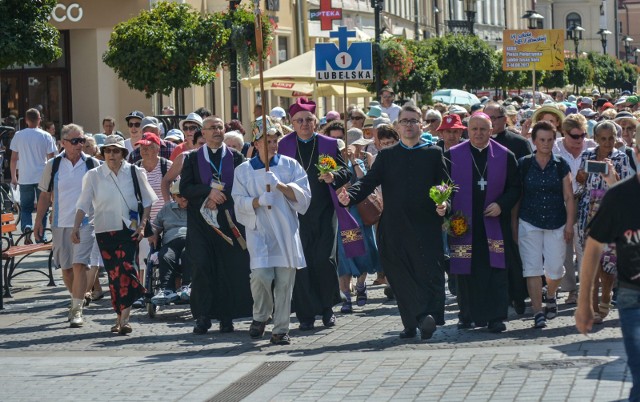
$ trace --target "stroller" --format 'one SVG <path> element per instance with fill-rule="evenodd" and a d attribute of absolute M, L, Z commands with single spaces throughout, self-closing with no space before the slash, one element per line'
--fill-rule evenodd
<path fill-rule="evenodd" d="M 144 298 L 146 308 L 149 318 L 155 318 L 157 312 L 163 308 L 172 305 L 189 305 L 190 285 L 181 285 L 184 273 L 176 277 L 176 290 L 177 297 L 172 299 L 162 300 L 154 297 L 160 289 L 159 250 L 152 246 L 146 261 L 146 272 L 144 284 L 146 291 Z M 182 259 L 177 262 L 182 266 Z"/>

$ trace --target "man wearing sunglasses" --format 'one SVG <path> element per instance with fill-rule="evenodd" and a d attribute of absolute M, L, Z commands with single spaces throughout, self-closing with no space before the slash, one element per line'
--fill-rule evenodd
<path fill-rule="evenodd" d="M 134 148 L 132 144 L 138 141 L 141 137 L 143 132 L 142 129 L 142 120 L 146 117 L 141 111 L 134 110 L 125 118 L 128 127 L 129 133 L 129 138 L 125 140 L 125 146 L 127 149 L 129 154 L 133 153 Z"/>
<path fill-rule="evenodd" d="M 71 238 L 76 212 L 76 201 L 82 189 L 83 178 L 87 171 L 101 164 L 97 159 L 85 155 L 82 151 L 86 140 L 82 127 L 75 124 L 64 125 L 61 131 L 62 145 L 64 150 L 58 157 L 48 160 L 38 186 L 41 192 L 38 200 L 36 220 L 34 231 L 36 240 L 40 240 L 44 233 L 42 221 L 49 207 L 53 205 L 52 231 L 53 235 L 53 253 L 57 268 L 62 269 L 63 280 L 71 296 L 71 307 L 69 314 L 70 327 L 75 328 L 83 325 L 82 307 L 87 290 L 92 287 L 95 277 L 89 278 L 90 272 L 86 269 L 90 264 L 91 254 L 95 240 L 94 227 L 89 218 L 85 218 L 80 227 L 80 243 L 73 244 Z M 91 272 L 94 276 L 96 271 Z"/>
<path fill-rule="evenodd" d="M 47 160 L 53 157 L 57 150 L 54 138 L 45 131 L 39 128 L 41 116 L 37 108 L 28 109 L 25 115 L 26 128 L 17 132 L 11 141 L 10 148 L 12 152 L 10 161 L 11 181 L 13 186 L 20 185 L 21 228 L 23 232 L 33 228 L 32 214 L 34 209 L 34 201 L 39 195 L 38 184 Z"/>

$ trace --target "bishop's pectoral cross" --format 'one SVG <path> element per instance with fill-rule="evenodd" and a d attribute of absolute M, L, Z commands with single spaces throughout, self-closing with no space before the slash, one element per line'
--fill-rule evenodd
<path fill-rule="evenodd" d="M 483 191 L 485 190 L 485 186 L 489 183 L 483 178 L 485 177 L 481 177 L 481 178 L 477 183 L 480 187 L 482 192 Z"/>

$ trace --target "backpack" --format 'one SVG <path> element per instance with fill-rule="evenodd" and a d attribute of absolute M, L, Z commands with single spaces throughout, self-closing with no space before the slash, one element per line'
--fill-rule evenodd
<path fill-rule="evenodd" d="M 160 161 L 161 175 L 163 177 L 165 176 L 168 170 L 167 161 L 167 159 L 163 157 L 159 157 Z M 139 160 L 134 163 L 134 164 L 139 167 L 142 167 L 142 159 Z"/>
<path fill-rule="evenodd" d="M 54 157 L 52 168 L 49 185 L 48 186 L 47 192 L 52 192 L 54 184 L 54 178 L 59 168 L 60 163 L 62 159 L 63 155 L 62 154 Z M 87 170 L 90 170 L 98 166 L 99 166 L 99 162 L 98 162 L 92 157 L 88 157 L 85 161 L 86 166 Z"/>

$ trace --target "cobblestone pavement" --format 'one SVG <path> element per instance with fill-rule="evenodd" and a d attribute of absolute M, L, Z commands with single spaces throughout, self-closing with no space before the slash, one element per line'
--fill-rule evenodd
<path fill-rule="evenodd" d="M 206 400 L 293 401 L 383 400 L 466 401 L 605 401 L 624 400 L 631 386 L 616 310 L 588 337 L 578 334 L 573 325 L 573 307 L 560 303 L 560 315 L 541 330 L 533 329 L 531 313 L 519 317 L 511 309 L 507 333 L 491 334 L 484 329 L 458 330 L 455 300 L 447 306 L 446 325 L 438 328 L 431 341 L 401 340 L 397 336 L 402 327 L 395 303 L 387 301 L 380 286 L 370 286 L 368 304 L 349 315 L 338 315 L 337 326 L 329 329 L 321 326 L 309 333 L 301 333 L 292 318 L 292 346 L 273 346 L 269 344 L 269 331 L 262 340 L 251 340 L 248 335 L 249 319 L 236 321 L 234 334 L 219 334 L 216 323 L 206 336 L 192 335 L 192 318 L 187 305 L 165 307 L 152 320 L 143 308 L 132 313 L 133 334 L 126 336 L 113 335 L 108 331 L 115 317 L 108 297 L 85 308 L 85 326 L 77 329 L 67 328 L 68 296 L 60 280 L 57 287 L 47 287 L 43 277 L 28 274 L 14 279 L 13 299 L 5 299 L 5 308 L 0 315 L 0 401 L 60 400 L 131 401 L 154 399 L 202 401 Z"/>

